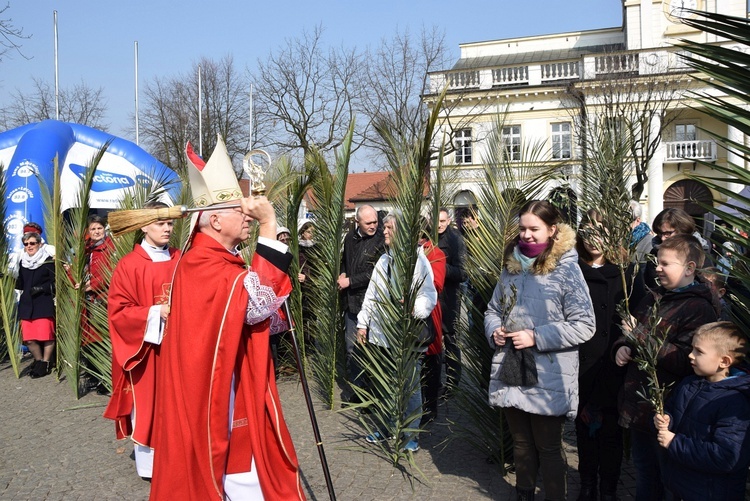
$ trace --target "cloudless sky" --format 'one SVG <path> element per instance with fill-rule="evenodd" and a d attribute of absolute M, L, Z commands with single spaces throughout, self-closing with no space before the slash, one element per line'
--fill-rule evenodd
<path fill-rule="evenodd" d="M 204 56 L 217 60 L 231 53 L 238 71 L 254 70 L 258 61 L 289 39 L 301 36 L 303 30 L 311 31 L 318 23 L 324 26 L 323 41 L 330 45 L 374 47 L 384 38 L 391 38 L 397 28 L 418 35 L 422 28 L 435 26 L 444 31 L 452 62 L 459 58 L 459 43 L 621 26 L 622 20 L 622 0 L 395 0 L 309 0 L 305 1 L 271 0 L 10 0 L 10 8 L 2 15 L 32 38 L 21 41 L 24 57 L 11 51 L 0 62 L 0 106 L 8 105 L 11 91 L 28 87 L 34 76 L 54 84 L 53 31 L 53 10 L 58 12 L 59 73 L 60 88 L 69 88 L 83 80 L 92 89 L 103 87 L 108 106 L 105 122 L 110 124 L 109 132 L 133 140 L 126 132 L 134 106 L 134 40 L 139 42 L 139 84 L 142 90 L 145 83 L 156 77 L 169 77 L 189 71 L 193 62 Z"/>

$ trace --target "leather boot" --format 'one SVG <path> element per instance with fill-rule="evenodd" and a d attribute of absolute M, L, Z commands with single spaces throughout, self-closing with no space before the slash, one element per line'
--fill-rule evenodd
<path fill-rule="evenodd" d="M 534 496 L 535 490 L 533 489 L 528 490 L 516 488 L 517 497 L 517 501 L 532 501 L 534 500 Z"/>

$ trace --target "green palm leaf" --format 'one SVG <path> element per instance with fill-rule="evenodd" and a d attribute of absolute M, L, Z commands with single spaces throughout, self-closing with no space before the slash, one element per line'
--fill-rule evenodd
<path fill-rule="evenodd" d="M 403 450 L 408 441 L 423 431 L 411 423 L 419 423 L 422 413 L 421 406 L 410 415 L 405 415 L 409 400 L 417 392 L 421 392 L 420 375 L 414 372 L 421 354 L 415 347 L 424 323 L 411 316 L 421 283 L 413 283 L 412 276 L 417 262 L 422 210 L 428 190 L 430 163 L 434 154 L 432 148 L 435 127 L 442 105 L 440 96 L 420 138 L 404 138 L 382 124 L 375 126 L 389 148 L 387 157 L 395 193 L 394 202 L 397 229 L 391 247 L 391 277 L 387 282 L 389 291 L 380 291 L 383 297 L 402 298 L 402 301 L 389 300 L 375 305 L 382 320 L 381 327 L 389 349 L 383 349 L 368 344 L 356 354 L 370 384 L 367 389 L 354 388 L 361 400 L 368 406 L 369 414 L 360 414 L 359 419 L 370 434 L 376 430 L 390 439 L 379 444 L 380 450 L 395 466 L 404 460 L 417 469 L 412 454 Z"/>
<path fill-rule="evenodd" d="M 341 255 L 343 248 L 345 190 L 354 128 L 352 123 L 337 155 L 333 173 L 330 172 L 321 152 L 314 150 L 306 155 L 306 169 L 312 179 L 312 193 L 314 198 L 315 228 L 315 243 L 310 253 L 310 268 L 315 271 L 310 278 L 310 296 L 302 299 L 309 301 L 312 318 L 309 327 L 309 335 L 314 343 L 315 351 L 309 359 L 317 392 L 328 408 L 333 409 L 341 369 L 343 350 L 343 307 L 337 281 L 341 270 Z"/>
<path fill-rule="evenodd" d="M 750 132 L 750 56 L 734 48 L 734 42 L 744 46 L 750 41 L 750 23 L 748 19 L 707 12 L 697 12 L 697 17 L 683 19 L 685 24 L 729 41 L 732 47 L 684 41 L 684 46 L 691 55 L 686 58 L 689 65 L 704 75 L 699 78 L 703 84 L 714 90 L 696 96 L 698 108 L 704 113 L 749 135 Z M 742 166 L 729 162 L 726 166 L 710 164 L 712 168 L 725 177 L 688 175 L 702 182 L 711 189 L 735 200 L 734 213 L 720 207 L 704 206 L 706 210 L 733 226 L 738 232 L 728 231 L 723 236 L 737 248 L 750 249 L 750 241 L 746 235 L 750 232 L 750 198 L 738 194 L 727 188 L 725 183 L 733 183 L 750 187 L 750 173 Z M 750 257 L 746 254 L 734 256 L 735 261 L 728 280 L 729 287 L 728 296 L 732 307 L 731 311 L 735 321 L 746 327 L 750 326 L 750 296 L 747 291 L 750 284 Z M 750 148 L 742 144 L 712 133 L 713 138 L 730 153 L 736 153 L 745 163 L 750 159 Z"/>
<path fill-rule="evenodd" d="M 478 227 L 466 236 L 467 260 L 466 268 L 472 292 L 466 302 L 468 315 L 457 324 L 461 342 L 462 385 L 455 398 L 464 418 L 452 423 L 457 432 L 449 439 L 467 441 L 482 453 L 493 457 L 498 464 L 511 463 L 512 441 L 504 424 L 502 410 L 488 404 L 491 362 L 495 350 L 489 346 L 484 331 L 484 313 L 504 266 L 504 250 L 507 243 L 518 234 L 517 220 L 519 208 L 528 200 L 543 198 L 543 191 L 557 172 L 544 165 L 545 148 L 541 142 L 522 144 L 520 161 L 509 161 L 502 133 L 506 117 L 502 114 L 496 117 L 492 132 L 486 140 L 487 153 L 483 160 L 484 181 L 480 186 L 477 197 L 478 213 Z"/>
<path fill-rule="evenodd" d="M 18 379 L 20 372 L 21 352 L 20 348 L 22 341 L 19 322 L 17 316 L 17 298 L 15 290 L 16 280 L 10 266 L 10 250 L 7 238 L 3 237 L 0 241 L 0 320 L 2 324 L 3 336 L 0 336 L 0 361 L 8 354 L 14 374 Z M 0 176 L 0 212 L 5 222 L 7 209 L 6 201 L 7 181 L 5 176 Z M 3 225 L 6 236 L 8 233 L 7 228 Z M 0 164 L 0 173 L 4 170 Z"/>
<path fill-rule="evenodd" d="M 87 228 L 89 197 L 96 169 L 109 145 L 107 142 L 92 159 L 80 184 L 73 207 L 68 212 L 68 218 L 62 218 L 60 175 L 59 165 L 55 162 L 53 191 L 41 190 L 45 208 L 45 226 L 50 229 L 50 240 L 54 242 L 57 249 L 56 270 L 56 312 L 57 368 L 58 376 L 63 373 L 79 399 L 83 393 L 79 383 L 81 372 L 81 348 L 87 323 L 80 320 L 86 316 L 85 289 L 75 285 L 85 283 L 86 257 L 84 236 Z M 64 269 L 63 262 L 69 266 L 68 270 Z"/>
<path fill-rule="evenodd" d="M 289 302 L 295 333 L 302 358 L 302 362 L 306 367 L 307 361 L 306 331 L 308 327 L 303 321 L 303 299 L 302 286 L 296 278 L 300 270 L 299 243 L 296 230 L 299 210 L 306 193 L 310 186 L 316 171 L 307 163 L 304 171 L 297 170 L 288 157 L 283 157 L 275 164 L 274 180 L 270 184 L 267 195 L 279 215 L 278 220 L 281 225 L 290 229 L 292 237 L 289 242 L 289 249 L 293 259 L 288 271 L 292 280 L 293 290 L 289 298 Z"/>

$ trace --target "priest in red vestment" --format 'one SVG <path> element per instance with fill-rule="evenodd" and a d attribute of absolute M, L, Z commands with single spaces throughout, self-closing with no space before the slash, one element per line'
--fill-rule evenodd
<path fill-rule="evenodd" d="M 224 145 L 220 138 L 209 162 L 205 163 L 188 147 L 190 182 L 195 206 L 213 209 L 230 201 L 241 207 L 203 211 L 197 219 L 189 246 L 177 267 L 172 288 L 171 307 L 160 355 L 154 437 L 155 458 L 151 500 L 264 499 L 276 501 L 305 499 L 293 444 L 284 420 L 275 381 L 269 343 L 271 324 L 279 321 L 277 311 L 292 289 L 286 270 L 291 260 L 286 245 L 276 241 L 276 221 L 274 209 L 265 197 L 242 198 Z M 237 246 L 249 237 L 249 223 L 254 220 L 259 223 L 259 237 L 251 267 L 247 268 Z"/>
<path fill-rule="evenodd" d="M 152 430 L 158 354 L 168 311 L 169 290 L 180 251 L 168 246 L 173 229 L 172 220 L 156 221 L 142 228 L 144 240 L 119 261 L 113 273 L 109 289 L 108 310 L 109 329 L 112 345 L 112 395 L 103 417 L 115 420 L 115 430 L 118 440 L 129 437 L 133 440 L 137 473 L 144 478 L 151 478 L 153 465 Z M 168 207 L 161 202 L 149 202 L 145 208 Z"/>

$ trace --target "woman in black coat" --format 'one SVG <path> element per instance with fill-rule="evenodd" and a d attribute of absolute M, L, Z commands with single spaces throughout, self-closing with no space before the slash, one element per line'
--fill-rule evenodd
<path fill-rule="evenodd" d="M 40 233 L 28 232 L 22 236 L 24 251 L 21 257 L 16 288 L 22 291 L 18 305 L 18 311 L 23 339 L 34 358 L 30 373 L 32 378 L 46 376 L 51 370 L 51 358 L 54 352 L 55 340 L 55 321 L 54 288 L 55 276 L 54 257 L 42 242 Z"/>
<path fill-rule="evenodd" d="M 596 331 L 592 338 L 579 346 L 579 410 L 575 421 L 581 482 L 579 501 L 600 500 L 615 500 L 623 452 L 622 428 L 618 424 L 617 395 L 623 383 L 624 370 L 616 365 L 611 355 L 612 346 L 621 334 L 620 319 L 616 307 L 624 298 L 620 268 L 605 257 L 600 233 L 601 225 L 584 220 L 578 233 L 577 246 L 580 267 L 590 292 L 596 320 Z M 625 272 L 629 283 L 632 267 Z"/>

